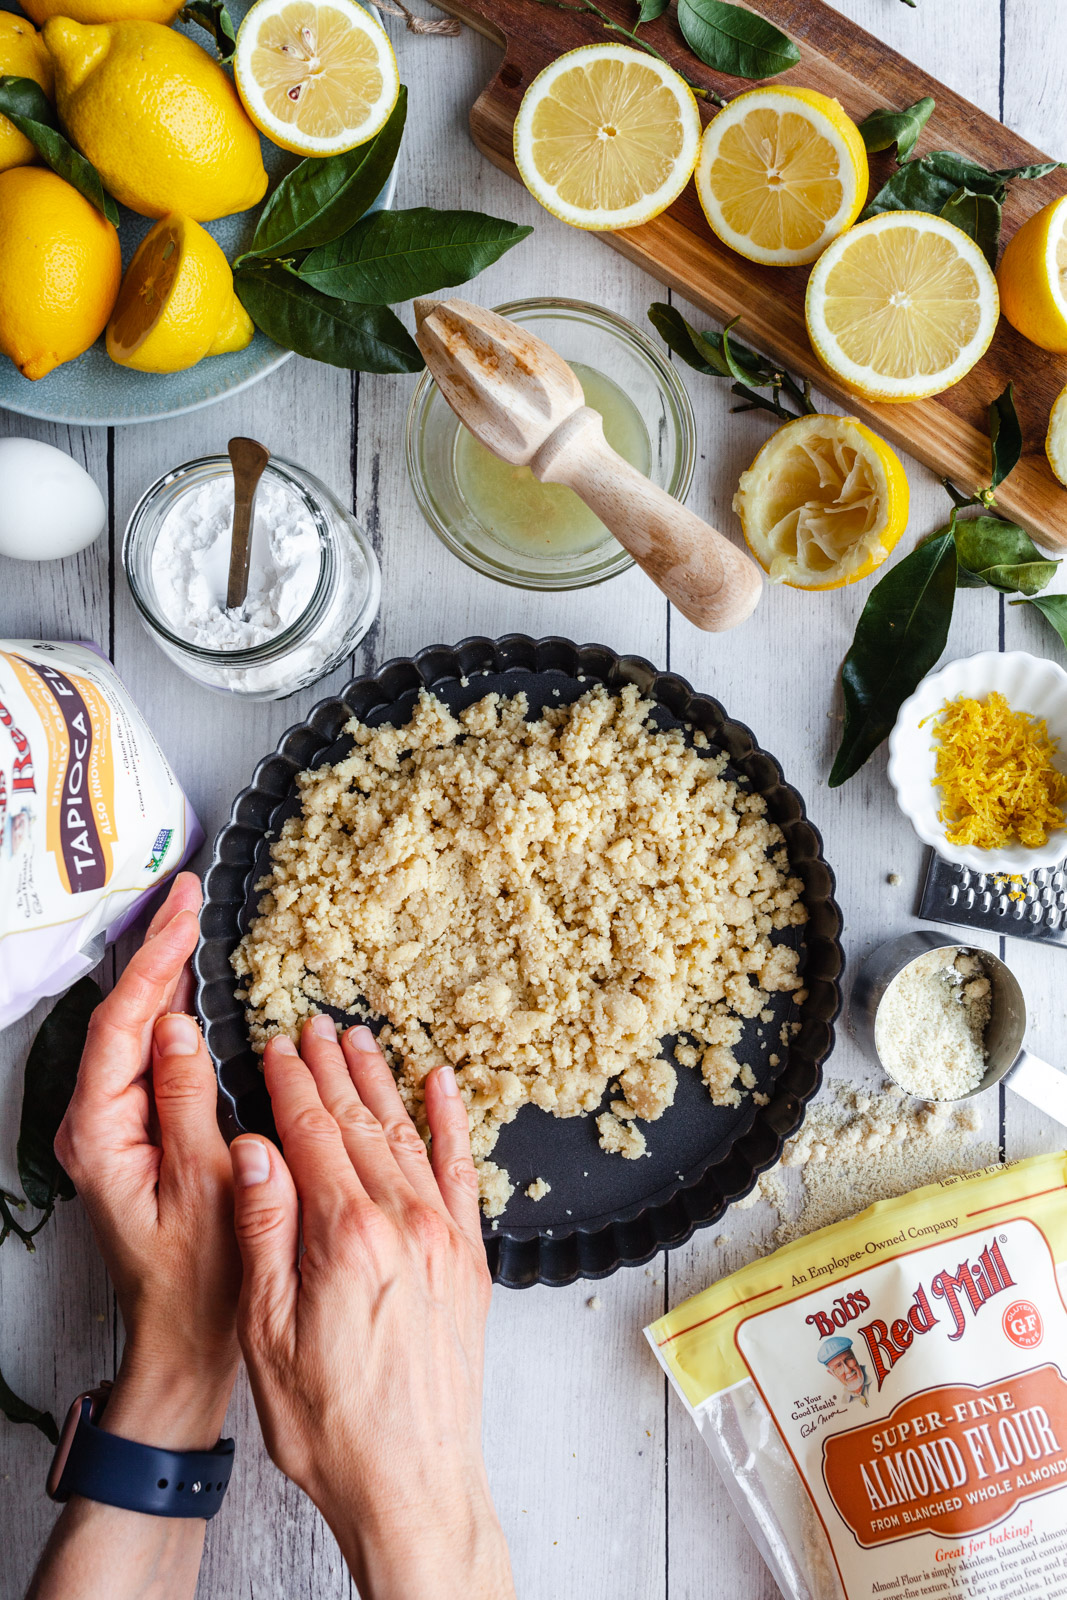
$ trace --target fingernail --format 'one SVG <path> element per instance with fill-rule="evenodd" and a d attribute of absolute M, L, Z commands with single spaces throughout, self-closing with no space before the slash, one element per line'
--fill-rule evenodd
<path fill-rule="evenodd" d="M 307 1026 L 314 1035 L 336 1042 L 337 1036 L 336 1024 L 331 1016 L 324 1014 L 319 1014 L 310 1019 Z"/>
<path fill-rule="evenodd" d="M 378 1053 L 378 1045 L 372 1030 L 365 1025 L 357 1025 L 349 1030 L 346 1036 L 353 1049 L 362 1053 Z"/>
<path fill-rule="evenodd" d="M 241 1139 L 231 1144 L 231 1156 L 236 1184 L 242 1187 L 249 1187 L 267 1181 L 270 1175 L 270 1157 L 266 1145 L 258 1139 Z"/>
<path fill-rule="evenodd" d="M 154 1035 L 157 1052 L 161 1057 L 180 1056 L 190 1056 L 197 1053 L 200 1040 L 199 1030 L 192 1017 L 179 1013 L 164 1015 L 156 1024 Z"/>
<path fill-rule="evenodd" d="M 456 1097 L 459 1092 L 455 1073 L 452 1067 L 446 1065 L 437 1069 L 437 1077 L 441 1093 L 446 1097 Z"/>
<path fill-rule="evenodd" d="M 268 1042 L 274 1053 L 280 1053 L 286 1055 L 294 1056 L 298 1054 L 296 1047 L 292 1040 L 285 1034 L 274 1035 Z"/>

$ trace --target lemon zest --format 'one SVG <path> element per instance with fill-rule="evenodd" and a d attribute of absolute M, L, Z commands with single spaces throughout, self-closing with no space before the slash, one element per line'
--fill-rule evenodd
<path fill-rule="evenodd" d="M 1016 838 L 1026 848 L 1043 847 L 1051 833 L 1065 825 L 1063 803 L 1067 798 L 1067 776 L 1054 765 L 1060 745 L 1049 736 L 1045 720 L 1012 709 L 1003 695 L 993 691 L 984 702 L 963 695 L 944 704 L 932 732 L 937 748 L 934 784 L 941 792 L 940 821 L 946 824 L 947 842 L 989 850 L 1002 848 Z"/>

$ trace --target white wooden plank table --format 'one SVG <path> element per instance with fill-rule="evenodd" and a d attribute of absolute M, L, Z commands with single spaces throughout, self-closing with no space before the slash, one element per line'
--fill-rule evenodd
<path fill-rule="evenodd" d="M 3 414 L 0 430 L 57 442 L 85 464 L 109 498 L 109 531 L 86 553 L 62 563 L 31 566 L 0 559 L 0 636 L 85 637 L 108 649 L 164 747 L 211 837 L 254 766 L 286 727 L 351 674 L 347 668 L 288 702 L 242 707 L 195 688 L 143 634 L 118 564 L 122 528 L 141 490 L 166 468 L 248 433 L 306 465 L 351 503 L 376 542 L 383 568 L 383 612 L 350 668 L 358 671 L 432 642 L 517 630 L 601 641 L 680 671 L 751 725 L 807 799 L 837 875 L 850 959 L 913 923 L 922 850 L 891 800 L 881 754 L 842 791 L 824 786 L 841 722 L 836 674 L 867 587 L 819 597 L 774 589 L 737 636 L 701 636 L 633 572 L 603 588 L 543 596 L 500 588 L 455 562 L 424 526 L 407 484 L 401 440 L 413 379 L 353 376 L 296 359 L 234 399 L 181 418 L 135 428 L 67 430 Z M 496 1293 L 490 1325 L 484 1433 L 491 1477 L 523 1600 L 765 1600 L 777 1592 L 711 1469 L 709 1457 L 639 1337 L 645 1322 L 739 1262 L 769 1231 L 760 1206 L 697 1234 L 688 1247 L 594 1286 L 602 1308 L 589 1309 L 593 1286 Z M 536 234 L 483 276 L 474 295 L 486 303 L 550 293 L 598 301 L 641 324 L 660 287 L 594 239 L 560 225 L 474 151 L 466 132 L 467 109 L 494 67 L 494 49 L 477 35 L 417 39 L 393 30 L 412 105 L 400 169 L 400 203 L 471 207 L 535 224 Z M 1051 153 L 1067 153 L 1067 30 L 1049 0 L 920 0 L 915 11 L 894 0 L 839 0 L 840 9 Z M 114 1301 L 77 1202 L 62 1208 L 31 1257 L 10 1240 L 0 1254 L 0 1365 L 18 1391 L 59 1413 L 78 1389 L 112 1371 L 120 1335 Z M 332 1600 L 356 1593 L 326 1528 L 266 1459 L 243 1381 L 231 1409 L 239 1456 L 226 1509 L 210 1529 L 200 1591 L 205 1600 Z M 36 1431 L 0 1424 L 0 1600 L 19 1597 L 54 1514 L 41 1489 L 49 1449 Z M 738 476 L 768 432 L 765 419 L 731 415 L 725 386 L 685 371 L 699 422 L 700 461 L 689 503 L 721 527 L 736 531 L 729 505 Z M 1050 633 L 988 592 L 961 592 L 947 654 L 1016 646 L 1056 654 Z M 1007 953 L 1032 1002 L 1034 1046 L 1053 1059 L 1063 1039 L 1063 956 L 1012 940 Z M 21 1065 L 44 1006 L 0 1037 L 0 1181 L 12 1186 Z M 1061 1147 L 1062 1129 L 1004 1093 L 987 1103 L 982 1133 L 1011 1155 Z M 944 521 L 944 492 L 921 467 L 908 463 L 914 499 L 909 540 Z M 847 1080 L 874 1077 L 843 1027 L 828 1076 Z M 124 954 L 106 959 L 105 983 Z"/>

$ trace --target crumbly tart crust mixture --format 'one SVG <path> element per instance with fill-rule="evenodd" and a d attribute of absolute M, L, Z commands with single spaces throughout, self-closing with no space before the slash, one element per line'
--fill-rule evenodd
<path fill-rule="evenodd" d="M 356 747 L 343 761 L 298 775 L 302 814 L 287 821 L 274 845 L 257 916 L 232 957 L 256 1050 L 281 1031 L 295 1039 L 304 1020 L 325 1005 L 385 1019 L 379 1037 L 393 1064 L 405 1104 L 423 1127 L 423 1081 L 435 1064 L 452 1063 L 468 1108 L 485 1213 L 499 1216 L 514 1189 L 507 1174 L 490 1159 L 501 1128 L 528 1102 L 563 1118 L 594 1112 L 611 1083 L 617 1096 L 598 1120 L 602 1147 L 635 1159 L 646 1151 L 641 1122 L 656 1121 L 675 1098 L 676 1069 L 659 1051 L 663 1036 L 680 1035 L 679 1059 L 700 1070 L 715 1104 L 736 1105 L 756 1080 L 732 1055 L 746 1019 L 758 1017 L 772 991 L 801 991 L 797 952 L 770 935 L 806 921 L 800 880 L 791 875 L 782 833 L 766 815 L 765 801 L 725 776 L 726 756 L 707 754 L 707 737 L 648 725 L 653 706 L 631 685 L 614 695 L 600 685 L 530 721 L 525 696 L 488 695 L 456 716 L 424 690 L 405 728 L 346 725 Z"/>

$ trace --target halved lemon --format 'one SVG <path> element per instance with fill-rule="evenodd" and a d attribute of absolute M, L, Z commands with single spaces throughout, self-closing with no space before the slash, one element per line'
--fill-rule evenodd
<path fill-rule="evenodd" d="M 1052 471 L 1061 484 L 1067 487 L 1067 386 L 1058 396 L 1051 410 L 1046 438 L 1046 454 Z"/>
<path fill-rule="evenodd" d="M 236 86 L 249 117 L 261 133 L 286 150 L 308 157 L 342 153 L 371 139 L 387 121 L 399 94 L 399 75 L 393 47 L 380 23 L 352 0 L 256 0 L 238 30 L 234 69 Z"/>
<path fill-rule="evenodd" d="M 651 221 L 679 196 L 692 173 L 700 141 L 700 118 L 693 92 L 669 66 L 631 47 L 605 43 L 572 50 L 555 60 L 534 79 L 522 99 L 514 130 L 514 158 L 527 189 L 555 216 L 585 230 L 616 230 Z"/>
<path fill-rule="evenodd" d="M 887 443 L 855 418 L 825 415 L 804 416 L 783 426 L 766 442 L 740 480 L 733 504 L 751 551 L 772 581 L 815 591 L 838 588 L 868 576 L 885 561 L 908 525 L 909 485 L 902 464 Z"/>
<path fill-rule="evenodd" d="M 855 220 L 866 200 L 869 174 L 866 151 L 860 133 L 836 100 L 806 88 L 759 88 L 738 95 L 714 117 L 704 132 L 696 168 L 696 190 L 710 227 L 723 242 L 747 258 L 766 265 L 793 265 L 811 262 Z"/>
<path fill-rule="evenodd" d="M 806 322 L 813 347 L 822 364 L 852 390 L 873 401 L 908 401 L 935 395 L 959 382 L 981 357 L 991 341 L 1000 312 L 996 279 L 979 247 L 966 233 L 938 216 L 917 212 L 886 212 L 857 225 L 828 246 L 810 274 L 806 297 Z"/>
<path fill-rule="evenodd" d="M 1042 208 L 1025 222 L 1006 246 L 997 274 L 1003 312 L 1010 323 L 1029 340 L 1041 348 L 1056 353 L 1067 353 L 1067 195 Z"/>
<path fill-rule="evenodd" d="M 168 373 L 187 369 L 205 356 L 236 352 L 249 344 L 254 332 L 250 317 L 234 294 L 231 268 L 215 239 L 192 218 L 172 212 L 156 223 L 137 249 L 126 271 L 106 333 L 107 353 L 117 365 L 145 372 Z"/>

